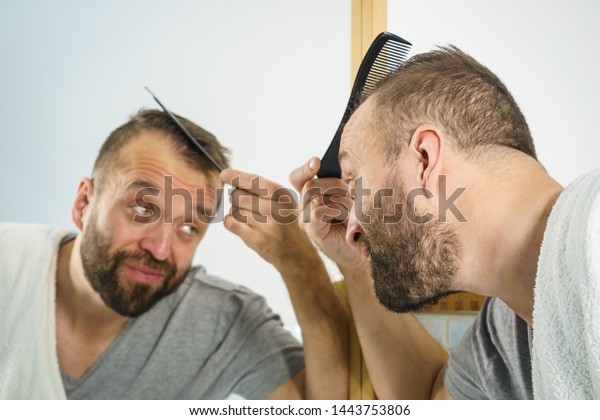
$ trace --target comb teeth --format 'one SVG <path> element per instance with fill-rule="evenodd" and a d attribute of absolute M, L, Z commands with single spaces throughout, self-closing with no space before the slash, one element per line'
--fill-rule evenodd
<path fill-rule="evenodd" d="M 371 68 L 368 73 L 362 95 L 364 96 L 368 95 L 377 84 L 380 81 L 400 66 L 406 59 L 410 51 L 410 47 L 394 40 L 387 40 L 377 56 Z"/>
<path fill-rule="evenodd" d="M 338 155 L 340 147 L 340 141 L 343 128 L 360 102 L 366 95 L 370 94 L 380 81 L 399 68 L 408 56 L 412 44 L 394 34 L 384 32 L 377 36 L 366 53 L 359 67 L 350 96 L 346 109 L 336 132 L 321 162 L 320 168 L 317 174 L 318 178 L 329 177 L 341 178 L 341 170 L 338 159 Z"/>

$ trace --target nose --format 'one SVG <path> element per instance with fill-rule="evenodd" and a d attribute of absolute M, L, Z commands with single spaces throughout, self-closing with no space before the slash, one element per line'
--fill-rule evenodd
<path fill-rule="evenodd" d="M 359 242 L 363 235 L 364 231 L 357 218 L 355 210 L 355 205 L 353 204 L 348 217 L 348 223 L 345 237 L 346 241 L 350 246 L 354 248 L 358 247 Z"/>
<path fill-rule="evenodd" d="M 170 226 L 164 223 L 157 223 L 151 226 L 151 230 L 147 232 L 140 242 L 140 247 L 153 255 L 155 259 L 162 261 L 166 260 L 170 256 L 171 250 L 173 232 Z"/>

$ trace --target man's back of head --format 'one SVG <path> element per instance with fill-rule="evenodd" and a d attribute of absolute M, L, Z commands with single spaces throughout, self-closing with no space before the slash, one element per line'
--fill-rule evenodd
<path fill-rule="evenodd" d="M 454 46 L 413 56 L 398 70 L 377 86 L 370 97 L 374 100 L 377 118 L 373 120 L 373 124 L 378 124 L 383 131 L 386 159 L 393 161 L 410 141 L 413 131 L 421 124 L 433 124 L 444 132 L 449 145 L 472 156 L 485 157 L 484 150 L 499 150 L 498 147 L 506 147 L 518 150 L 537 160 L 532 137 L 527 123 L 516 102 L 502 81 L 486 67 Z"/>

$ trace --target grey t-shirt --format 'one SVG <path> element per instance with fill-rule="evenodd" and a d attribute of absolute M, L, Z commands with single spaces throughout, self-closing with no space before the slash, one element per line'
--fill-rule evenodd
<path fill-rule="evenodd" d="M 250 399 L 262 399 L 305 366 L 301 346 L 283 327 L 279 317 L 271 312 L 264 299 L 248 290 L 206 274 L 202 268 L 194 268 L 176 292 L 159 302 L 149 311 L 138 318 L 130 319 L 108 348 L 79 380 L 74 380 L 61 372 L 68 399 L 222 399 L 234 394 Z"/>
<path fill-rule="evenodd" d="M 480 314 L 473 325 L 466 333 L 462 340 L 450 353 L 444 376 L 444 384 L 450 395 L 456 399 L 533 399 L 530 346 L 531 342 L 531 328 L 503 302 L 496 298 L 487 298 Z"/>

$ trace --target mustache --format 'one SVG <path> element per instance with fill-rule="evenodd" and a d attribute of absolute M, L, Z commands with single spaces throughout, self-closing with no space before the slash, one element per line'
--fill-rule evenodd
<path fill-rule="evenodd" d="M 114 257 L 116 267 L 126 262 L 134 262 L 138 265 L 142 265 L 151 269 L 159 271 L 167 278 L 174 276 L 177 270 L 176 270 L 175 266 L 166 261 L 162 261 L 157 259 L 147 252 L 139 252 L 133 253 L 122 251 L 118 251 Z"/>

